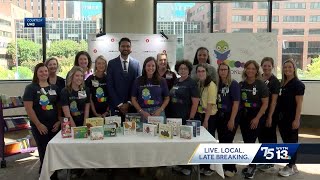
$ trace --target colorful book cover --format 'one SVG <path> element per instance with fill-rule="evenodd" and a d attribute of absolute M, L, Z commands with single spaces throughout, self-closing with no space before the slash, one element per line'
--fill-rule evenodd
<path fill-rule="evenodd" d="M 194 127 L 192 126 L 182 125 L 181 124 L 179 128 L 180 130 L 180 138 L 187 139 L 191 139 L 193 135 L 193 129 Z"/>
<path fill-rule="evenodd" d="M 193 135 L 194 137 L 199 136 L 200 136 L 200 131 L 201 121 L 199 120 L 187 120 L 186 123 L 186 125 L 192 126 L 194 127 L 193 131 Z"/>
<path fill-rule="evenodd" d="M 148 118 L 148 122 L 149 124 L 153 124 L 157 125 L 157 133 L 159 133 L 159 125 L 160 123 L 164 124 L 164 117 L 162 116 L 149 116 Z"/>
<path fill-rule="evenodd" d="M 61 127 L 61 131 L 63 139 L 64 138 L 68 138 L 72 137 L 71 130 L 71 123 L 69 118 L 65 117 L 63 117 L 61 123 L 62 121 Z"/>
<path fill-rule="evenodd" d="M 100 117 L 94 117 L 90 118 L 87 118 L 86 121 L 86 125 L 88 128 L 88 135 L 90 135 L 90 128 L 92 127 L 99 126 L 103 126 L 104 124 L 104 119 Z"/>
<path fill-rule="evenodd" d="M 172 139 L 173 137 L 173 129 L 172 125 L 168 124 L 164 124 L 160 123 L 159 126 L 159 137 L 161 138 Z"/>
<path fill-rule="evenodd" d="M 73 135 L 74 139 L 83 138 L 87 138 L 88 136 L 88 130 L 87 126 L 80 126 L 78 127 L 72 127 Z"/>
<path fill-rule="evenodd" d="M 122 133 L 121 122 L 121 117 L 119 116 L 108 116 L 110 117 L 105 117 L 105 124 L 115 124 L 116 126 L 117 133 L 120 134 Z"/>
<path fill-rule="evenodd" d="M 125 119 L 126 123 L 127 121 L 132 122 L 136 122 L 136 131 L 139 132 L 143 132 L 143 124 L 141 115 L 138 113 L 127 113 Z"/>
<path fill-rule="evenodd" d="M 93 140 L 100 140 L 104 139 L 104 130 L 103 126 L 93 126 L 95 127 L 91 127 L 90 130 L 91 134 L 90 132 L 90 139 Z"/>
<path fill-rule="evenodd" d="M 136 122 L 134 121 L 131 122 L 127 121 L 128 122 L 123 122 L 123 129 L 124 135 L 135 135 L 136 133 Z"/>
<path fill-rule="evenodd" d="M 104 130 L 104 136 L 107 137 L 115 137 L 117 132 L 117 125 L 116 123 L 112 123 L 110 124 L 106 124 L 103 126 Z"/>
<path fill-rule="evenodd" d="M 167 124 L 171 124 L 173 127 L 173 134 L 174 136 L 178 136 L 180 134 L 179 129 L 181 124 L 182 126 L 182 119 L 180 118 L 167 118 Z"/>
<path fill-rule="evenodd" d="M 143 123 L 143 132 L 145 135 L 152 136 L 156 136 L 157 132 L 157 125 L 145 123 Z"/>

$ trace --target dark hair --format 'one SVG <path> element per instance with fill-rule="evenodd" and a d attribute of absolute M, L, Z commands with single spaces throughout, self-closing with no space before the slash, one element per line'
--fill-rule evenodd
<path fill-rule="evenodd" d="M 191 62 L 188 60 L 179 60 L 181 61 L 177 61 L 175 67 L 175 71 L 179 74 L 178 72 L 181 65 L 186 65 L 189 71 L 188 75 L 189 74 L 190 76 L 193 67 L 192 66 Z"/>
<path fill-rule="evenodd" d="M 37 72 L 40 67 L 46 67 L 47 69 L 47 66 L 43 63 L 38 63 L 35 67 L 34 69 L 34 73 L 32 81 L 34 83 L 39 83 L 39 80 L 37 76 Z"/>
<path fill-rule="evenodd" d="M 88 52 L 84 51 L 81 51 L 77 53 L 75 57 L 74 66 L 79 66 L 79 61 L 78 61 L 80 56 L 83 55 L 85 55 L 87 57 L 88 61 L 88 67 L 87 65 L 88 70 L 86 71 L 90 71 L 91 65 L 92 65 L 92 61 L 90 55 L 89 56 Z"/>
<path fill-rule="evenodd" d="M 129 42 L 131 46 L 131 40 L 129 38 L 125 37 L 123 38 L 121 38 L 119 42 L 119 49 L 122 42 Z"/>
<path fill-rule="evenodd" d="M 204 87 L 210 86 L 209 85 L 212 81 L 212 79 L 208 72 L 208 69 L 206 64 L 198 64 L 196 67 L 196 74 L 199 67 L 201 67 L 205 69 L 206 71 L 206 78 L 204 82 Z"/>
<path fill-rule="evenodd" d="M 156 69 L 153 75 L 152 80 L 152 84 L 159 85 L 160 83 L 160 78 L 161 78 L 158 72 L 158 66 L 155 58 L 153 57 L 147 57 L 144 62 L 142 71 L 142 75 L 143 76 L 139 77 L 139 84 L 141 85 L 145 85 L 147 82 L 148 76 L 147 78 L 147 73 L 145 69 L 146 68 L 146 64 L 149 62 L 154 61 Z"/>
<path fill-rule="evenodd" d="M 200 50 L 206 50 L 208 54 L 208 60 L 207 58 L 206 63 L 210 64 L 210 59 L 209 50 L 205 47 L 199 47 L 196 52 L 194 58 L 194 59 L 193 65 L 198 65 L 199 63 L 197 55 Z"/>
<path fill-rule="evenodd" d="M 268 61 L 269 62 L 273 65 L 271 66 L 274 67 L 274 62 L 273 58 L 269 57 L 264 57 L 261 62 L 261 66 L 266 62 Z"/>

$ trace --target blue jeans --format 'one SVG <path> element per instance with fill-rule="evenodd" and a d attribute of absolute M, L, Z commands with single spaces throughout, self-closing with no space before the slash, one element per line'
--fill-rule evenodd
<path fill-rule="evenodd" d="M 158 109 L 161 107 L 151 107 L 149 108 L 143 108 L 142 107 L 143 111 L 148 112 L 151 116 L 152 114 L 153 113 Z M 166 123 L 166 118 L 165 113 L 163 110 L 160 114 L 160 116 L 163 116 L 164 118 L 164 123 Z M 142 116 L 143 123 L 147 123 L 148 121 L 148 119 L 146 119 L 143 117 Z"/>

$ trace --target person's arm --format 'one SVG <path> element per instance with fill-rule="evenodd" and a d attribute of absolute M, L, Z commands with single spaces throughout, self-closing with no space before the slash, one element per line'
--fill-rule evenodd
<path fill-rule="evenodd" d="M 114 60 L 109 61 L 107 69 L 107 84 L 108 84 L 107 86 L 108 92 L 111 98 L 112 104 L 115 106 L 120 106 L 122 102 L 118 99 L 120 99 L 116 93 L 115 87 L 114 87 L 115 85 L 113 79 L 113 72 L 114 67 L 112 66 L 112 62 Z"/>
<path fill-rule="evenodd" d="M 264 114 L 268 107 L 268 104 L 269 98 L 267 97 L 263 98 L 261 98 L 261 100 L 262 104 L 258 113 L 254 119 L 252 120 L 251 121 L 251 129 L 256 129 L 259 123 L 260 119 Z"/>
<path fill-rule="evenodd" d="M 301 111 L 302 109 L 303 95 L 297 95 L 296 97 L 295 95 L 296 105 L 296 111 L 295 118 L 292 124 L 292 129 L 298 129 L 300 125 Z"/>
<path fill-rule="evenodd" d="M 235 122 L 235 119 L 238 113 L 238 112 L 240 101 L 233 101 L 231 114 L 230 118 L 228 122 L 228 126 L 227 124 L 229 130 L 232 131 L 233 131 Z"/>
<path fill-rule="evenodd" d="M 96 109 L 94 103 L 92 99 L 92 94 L 90 94 L 90 105 L 92 112 L 94 115 L 94 116 L 99 117 L 102 115 L 100 113 L 99 115 L 96 111 Z"/>
<path fill-rule="evenodd" d="M 71 127 L 76 127 L 75 123 L 70 113 L 70 109 L 69 106 L 62 106 L 62 110 L 65 116 L 65 117 L 69 118 L 71 123 Z"/>
<path fill-rule="evenodd" d="M 86 126 L 86 119 L 89 118 L 90 104 L 91 103 L 87 103 L 85 104 L 84 115 L 84 119 L 83 123 L 84 121 L 84 126 Z"/>
<path fill-rule="evenodd" d="M 40 122 L 33 109 L 33 101 L 24 101 L 24 106 L 28 116 L 33 123 L 37 128 L 41 135 L 44 135 L 48 133 L 48 130 L 46 126 Z"/>
<path fill-rule="evenodd" d="M 194 119 L 195 115 L 197 111 L 197 109 L 199 102 L 199 98 L 196 97 L 192 97 L 191 100 L 192 100 L 192 104 L 190 112 L 189 119 Z"/>
<path fill-rule="evenodd" d="M 267 119 L 266 123 L 266 127 L 271 127 L 272 125 L 272 117 L 275 110 L 276 105 L 278 96 L 278 94 L 272 94 L 271 97 L 271 101 L 270 105 Z"/>
<path fill-rule="evenodd" d="M 165 109 L 169 103 L 170 99 L 169 95 L 168 97 L 167 95 L 166 98 L 165 96 L 162 104 L 160 108 L 156 110 L 153 114 L 155 116 L 160 116 L 160 115 Z"/>
<path fill-rule="evenodd" d="M 143 117 L 147 119 L 150 115 L 149 113 L 144 111 L 141 107 L 137 101 L 137 98 L 133 96 L 131 98 L 131 102 L 133 106 L 134 106 L 138 113 L 140 113 Z"/>
<path fill-rule="evenodd" d="M 206 108 L 205 111 L 205 115 L 203 125 L 207 130 L 208 128 L 208 121 L 211 115 L 212 110 L 213 106 L 213 104 L 209 103 L 208 103 Z"/>

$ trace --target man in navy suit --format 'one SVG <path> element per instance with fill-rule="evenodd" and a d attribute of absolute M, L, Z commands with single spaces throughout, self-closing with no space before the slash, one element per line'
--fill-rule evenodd
<path fill-rule="evenodd" d="M 119 42 L 119 50 L 121 54 L 116 58 L 109 61 L 107 71 L 107 86 L 110 99 L 110 104 L 113 116 L 118 110 L 119 114 L 123 119 L 125 114 L 135 109 L 131 105 L 131 90 L 134 81 L 137 77 L 141 75 L 141 72 L 139 63 L 140 62 L 129 56 L 131 52 L 131 42 L 129 38 L 122 38 Z"/>

